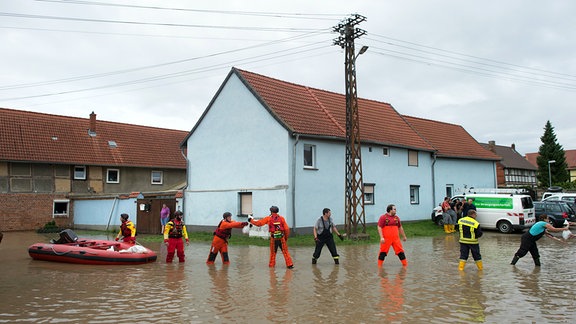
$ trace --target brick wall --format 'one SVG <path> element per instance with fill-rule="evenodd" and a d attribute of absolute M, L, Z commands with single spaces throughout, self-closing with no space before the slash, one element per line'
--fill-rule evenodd
<path fill-rule="evenodd" d="M 71 209 L 69 211 L 69 217 L 63 217 L 53 218 L 53 203 L 54 199 L 66 199 L 65 195 L 47 194 L 23 193 L 20 194 L 10 193 L 8 194 L 0 194 L 0 231 L 8 231 L 35 230 L 44 227 L 45 224 L 53 220 L 56 221 L 57 226 L 65 228 L 72 228 L 73 221 Z"/>

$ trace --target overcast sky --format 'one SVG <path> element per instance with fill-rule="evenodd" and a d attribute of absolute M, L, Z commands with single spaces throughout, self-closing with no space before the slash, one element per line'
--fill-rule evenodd
<path fill-rule="evenodd" d="M 370 49 L 356 60 L 359 97 L 390 103 L 401 114 L 462 125 L 479 142 L 495 141 L 499 145 L 510 146 L 513 142 L 520 154 L 538 151 L 546 120 L 552 123 L 559 143 L 566 149 L 576 149 L 576 120 L 574 106 L 576 91 L 576 1 L 564 0 L 554 1 L 488 0 L 475 2 L 456 0 L 351 1 L 333 0 L 250 1 L 234 0 L 190 1 L 98 0 L 2 0 L 0 4 L 0 107 L 87 118 L 92 110 L 103 120 L 185 130 L 192 128 L 232 68 L 236 67 L 286 81 L 345 94 L 344 51 L 332 42 L 338 35 L 331 29 L 353 14 L 365 16 L 366 20 L 357 26 L 368 33 L 356 40 L 356 49 L 366 44 Z M 394 125 L 382 125 L 384 129 L 394 130 Z"/>

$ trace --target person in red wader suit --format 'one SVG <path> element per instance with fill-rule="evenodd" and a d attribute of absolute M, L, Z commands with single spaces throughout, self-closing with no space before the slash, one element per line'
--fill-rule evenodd
<path fill-rule="evenodd" d="M 120 230 L 115 239 L 115 241 L 119 241 L 119 240 L 122 235 L 123 239 L 123 242 L 128 243 L 135 244 L 136 242 L 135 236 L 136 234 L 136 228 L 133 223 L 133 222 L 128 220 L 129 216 L 128 214 L 124 213 L 120 216 L 121 221 Z"/>
<path fill-rule="evenodd" d="M 248 221 L 252 224 L 259 227 L 265 225 L 269 225 L 270 239 L 270 256 L 269 267 L 275 267 L 275 263 L 277 250 L 279 248 L 281 249 L 284 257 L 287 268 L 291 269 L 294 267 L 287 245 L 287 241 L 290 231 L 288 225 L 283 216 L 278 214 L 279 210 L 278 206 L 271 206 L 270 209 L 271 214 L 259 220 L 255 220 L 252 216 L 248 216 Z"/>
<path fill-rule="evenodd" d="M 393 247 L 394 251 L 399 258 L 403 266 L 407 266 L 407 262 L 400 238 L 400 234 L 402 235 L 405 242 L 407 239 L 399 218 L 396 214 L 396 206 L 392 204 L 387 206 L 387 213 L 381 216 L 378 222 L 378 232 L 380 236 L 380 252 L 378 258 L 378 267 L 382 267 L 385 258 L 391 246 Z"/>
<path fill-rule="evenodd" d="M 223 220 L 221 220 L 215 232 L 206 264 L 214 264 L 216 257 L 220 252 L 223 264 L 230 264 L 228 253 L 228 241 L 232 234 L 232 228 L 242 228 L 248 225 L 248 222 L 232 222 L 232 214 L 229 212 L 225 212 L 223 215 Z"/>
<path fill-rule="evenodd" d="M 181 211 L 176 211 L 170 221 L 166 224 L 164 234 L 164 242 L 168 244 L 166 260 L 167 263 L 171 263 L 173 260 L 176 251 L 180 263 L 186 262 L 185 261 L 184 247 L 182 239 L 183 238 L 186 240 L 186 244 L 189 245 L 189 241 L 188 236 L 185 225 L 182 220 L 183 214 Z"/>

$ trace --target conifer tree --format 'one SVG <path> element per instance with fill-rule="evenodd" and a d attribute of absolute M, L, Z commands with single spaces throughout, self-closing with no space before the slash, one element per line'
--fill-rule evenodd
<path fill-rule="evenodd" d="M 541 187 L 546 187 L 550 184 L 549 177 L 549 168 L 550 166 L 551 180 L 552 185 L 563 183 L 569 181 L 569 175 L 566 162 L 564 149 L 558 142 L 552 125 L 548 119 L 544 128 L 544 134 L 540 137 L 542 144 L 539 148 L 539 154 L 537 158 L 538 172 L 537 178 Z M 549 161 L 556 161 L 553 163 L 549 163 Z"/>

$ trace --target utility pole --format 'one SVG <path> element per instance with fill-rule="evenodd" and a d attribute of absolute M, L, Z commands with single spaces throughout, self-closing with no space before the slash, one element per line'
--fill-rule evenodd
<path fill-rule="evenodd" d="M 364 204 L 364 192 L 362 174 L 361 151 L 357 97 L 356 72 L 355 65 L 356 57 L 366 51 L 367 47 L 365 45 L 356 56 L 355 51 L 354 40 L 367 32 L 354 26 L 366 20 L 366 17 L 356 14 L 351 17 L 344 20 L 338 25 L 334 27 L 334 31 L 340 34 L 338 38 L 334 40 L 334 45 L 338 45 L 345 50 L 346 105 L 346 166 L 345 189 L 345 227 L 348 238 L 354 239 L 367 238 L 366 231 Z M 362 225 L 362 234 L 358 234 L 358 225 Z"/>

